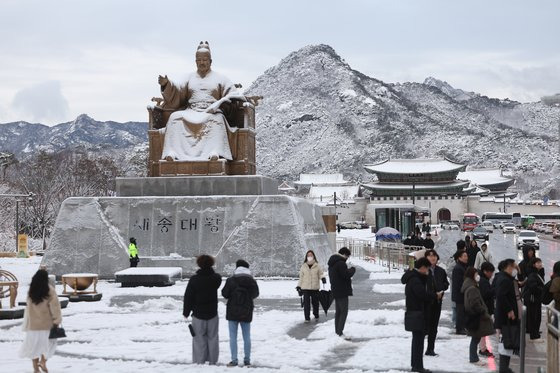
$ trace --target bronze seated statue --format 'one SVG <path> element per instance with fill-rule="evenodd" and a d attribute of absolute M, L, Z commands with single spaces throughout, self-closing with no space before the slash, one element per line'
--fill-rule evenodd
<path fill-rule="evenodd" d="M 255 156 L 255 107 L 261 97 L 247 97 L 236 91 L 241 85 L 234 85 L 225 77 L 211 70 L 211 56 L 208 43 L 201 42 L 197 49 L 196 56 L 197 71 L 190 74 L 183 84 L 172 83 L 166 76 L 159 76 L 158 80 L 163 98 L 152 98 L 156 105 L 148 107 L 149 115 L 149 149 L 148 176 L 207 175 L 256 175 Z"/>

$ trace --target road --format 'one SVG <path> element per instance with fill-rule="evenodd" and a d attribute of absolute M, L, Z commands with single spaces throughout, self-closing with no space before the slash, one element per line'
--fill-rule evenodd
<path fill-rule="evenodd" d="M 515 241 L 516 234 L 504 234 L 499 230 L 495 230 L 490 236 L 488 243 L 489 248 L 493 257 L 494 265 L 497 265 L 502 260 L 509 258 L 515 259 L 518 262 L 522 260 L 522 252 L 516 248 Z M 537 256 L 542 259 L 547 279 L 552 272 L 553 264 L 560 259 L 560 241 L 552 239 L 550 236 L 540 234 L 540 248 L 537 252 Z M 439 234 L 440 239 L 436 244 L 436 249 L 444 263 L 456 251 L 456 243 L 459 239 L 464 238 L 465 233 L 460 231 L 444 231 Z"/>

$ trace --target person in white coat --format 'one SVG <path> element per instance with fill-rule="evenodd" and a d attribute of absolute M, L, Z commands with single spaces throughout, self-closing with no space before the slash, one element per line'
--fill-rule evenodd
<path fill-rule="evenodd" d="M 301 297 L 303 294 L 304 312 L 305 322 L 310 322 L 310 307 L 312 304 L 315 321 L 318 321 L 319 317 L 319 296 L 320 282 L 326 283 L 326 279 L 324 275 L 323 270 L 319 264 L 313 251 L 309 250 L 306 254 L 305 260 L 300 269 L 298 287 L 297 285 L 296 289 Z"/>
<path fill-rule="evenodd" d="M 494 265 L 492 255 L 486 243 L 485 243 L 481 245 L 481 249 L 477 254 L 475 261 L 474 266 L 477 271 L 481 271 L 481 267 L 484 262 L 488 262 Z"/>

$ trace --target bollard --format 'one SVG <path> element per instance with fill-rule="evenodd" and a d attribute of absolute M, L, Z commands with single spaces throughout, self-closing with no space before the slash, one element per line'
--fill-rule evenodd
<path fill-rule="evenodd" d="M 520 373 L 524 373 L 525 371 L 525 361 L 526 339 L 526 328 L 527 310 L 526 306 L 523 306 L 521 319 L 520 336 L 520 352 L 519 350 L 520 356 Z"/>

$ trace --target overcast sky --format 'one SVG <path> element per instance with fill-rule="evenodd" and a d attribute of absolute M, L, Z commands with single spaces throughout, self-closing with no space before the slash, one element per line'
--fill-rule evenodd
<path fill-rule="evenodd" d="M 291 52 L 309 44 L 329 44 L 355 69 L 386 82 L 423 81 L 428 75 L 447 81 L 453 86 L 493 97 L 516 99 L 523 102 L 536 101 L 543 95 L 560 92 L 560 0 L 523 1 L 515 0 L 470 0 L 302 1 L 210 1 L 79 0 L 57 1 L 0 0 L 0 122 L 22 120 L 52 124 L 71 120 L 81 113 L 86 113 L 98 120 L 147 121 L 146 105 L 151 97 L 159 94 L 157 74 L 166 74 L 171 78 L 184 76 L 194 69 L 194 52 L 199 41 L 208 40 L 213 56 L 213 68 L 246 87 L 263 72 Z"/>

